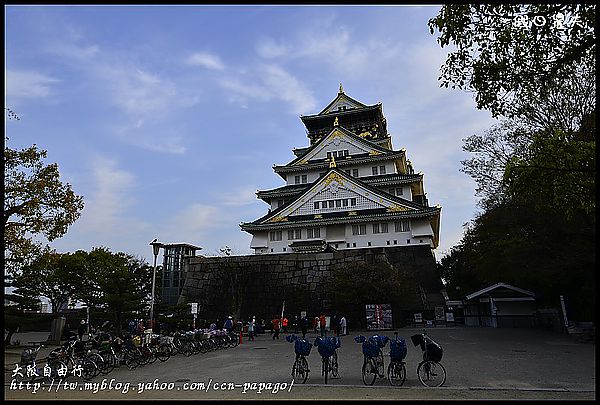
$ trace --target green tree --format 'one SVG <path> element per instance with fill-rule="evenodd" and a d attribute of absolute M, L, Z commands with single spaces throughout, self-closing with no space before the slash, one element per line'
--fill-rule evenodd
<path fill-rule="evenodd" d="M 580 66 L 590 66 L 595 77 L 595 4 L 548 4 L 538 3 L 534 4 L 467 4 L 443 6 L 438 15 L 428 21 L 430 33 L 439 32 L 438 42 L 442 47 L 453 46 L 453 50 L 442 67 L 440 80 L 442 86 L 474 91 L 478 108 L 489 110 L 493 116 L 505 115 L 510 117 L 524 114 L 523 107 L 534 105 L 534 100 L 547 98 L 548 90 L 568 80 Z"/>
<path fill-rule="evenodd" d="M 375 264 L 355 263 L 349 266 L 336 268 L 333 272 L 331 279 L 326 284 L 326 290 L 337 312 L 346 314 L 348 318 L 364 324 L 365 304 L 388 303 L 394 308 L 416 308 L 420 304 L 416 301 L 415 286 L 414 280 L 407 274 L 402 273 L 399 269 L 385 262 L 373 263 Z"/>
<path fill-rule="evenodd" d="M 69 226 L 77 220 L 84 205 L 82 196 L 78 196 L 73 192 L 70 184 L 61 182 L 57 164 L 45 164 L 44 160 L 47 156 L 47 152 L 34 145 L 21 150 L 16 150 L 6 147 L 4 157 L 4 167 L 5 171 L 4 184 L 4 251 L 7 269 L 14 272 L 20 266 L 33 260 L 42 250 L 42 244 L 33 240 L 33 235 L 42 235 L 51 241 L 65 234 Z"/>
<path fill-rule="evenodd" d="M 85 276 L 89 281 L 91 288 L 94 292 L 91 296 L 81 295 L 80 298 L 88 302 L 99 302 L 112 313 L 114 323 L 119 334 L 121 332 L 125 316 L 133 311 L 147 313 L 152 284 L 152 266 L 138 258 L 121 252 L 113 253 L 107 248 L 102 247 L 93 249 L 88 255 L 87 262 L 87 268 Z"/>
<path fill-rule="evenodd" d="M 16 288 L 13 294 L 21 296 L 30 301 L 39 301 L 39 297 L 45 297 L 50 301 L 53 314 L 57 314 L 61 308 L 65 306 L 70 300 L 75 300 L 77 293 L 78 280 L 83 276 L 78 268 L 71 266 L 69 262 L 69 255 L 57 253 L 54 251 L 47 250 L 36 258 L 29 264 L 23 267 L 21 271 L 17 274 L 12 275 L 12 281 L 11 285 Z"/>

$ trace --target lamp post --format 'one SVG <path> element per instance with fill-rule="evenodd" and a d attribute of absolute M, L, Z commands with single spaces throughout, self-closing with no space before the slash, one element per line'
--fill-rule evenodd
<path fill-rule="evenodd" d="M 153 247 L 154 261 L 153 271 L 152 286 L 151 300 L 150 315 L 150 327 L 153 328 L 154 322 L 154 312 L 155 288 L 155 282 L 157 263 L 157 257 L 159 253 L 161 247 L 165 246 L 156 239 L 155 239 L 149 244 Z"/>

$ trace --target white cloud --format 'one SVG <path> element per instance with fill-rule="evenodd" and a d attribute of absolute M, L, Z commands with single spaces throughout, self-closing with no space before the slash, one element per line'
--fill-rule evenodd
<path fill-rule="evenodd" d="M 279 100 L 285 102 L 290 105 L 290 112 L 297 114 L 311 110 L 315 108 L 316 102 L 310 90 L 297 78 L 278 65 L 272 64 L 261 64 L 246 75 L 251 76 L 252 74 L 253 78 L 244 80 L 245 78 L 231 75 L 219 79 L 217 83 L 222 87 L 228 91 L 227 96 L 230 102 L 239 103 L 242 107 L 247 106 L 248 102 Z"/>
<path fill-rule="evenodd" d="M 24 71 L 6 70 L 6 97 L 25 98 L 45 98 L 50 96 L 53 94 L 51 86 L 55 83 L 61 82 L 59 80 L 38 72 L 32 71 Z"/>
<path fill-rule="evenodd" d="M 186 64 L 194 66 L 201 66 L 213 70 L 224 70 L 225 66 L 217 55 L 210 54 L 205 52 L 200 53 L 195 53 L 191 55 L 186 59 Z"/>

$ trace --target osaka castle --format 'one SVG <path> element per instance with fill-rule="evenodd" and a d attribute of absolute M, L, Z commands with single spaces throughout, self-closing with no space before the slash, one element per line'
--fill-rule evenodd
<path fill-rule="evenodd" d="M 394 150 L 381 103 L 366 105 L 346 95 L 341 84 L 337 96 L 319 113 L 312 115 L 301 115 L 300 119 L 306 128 L 309 146 L 292 149 L 296 158 L 284 165 L 274 165 L 273 170 L 285 181 L 285 185 L 273 189 L 256 191 L 257 197 L 270 205 L 267 214 L 253 221 L 239 224 L 242 230 L 252 234 L 251 247 L 255 254 L 271 254 L 333 251 L 338 250 L 427 245 L 434 249 L 438 246 L 441 206 L 430 207 L 424 189 L 422 172 L 415 173 L 405 149 Z"/>

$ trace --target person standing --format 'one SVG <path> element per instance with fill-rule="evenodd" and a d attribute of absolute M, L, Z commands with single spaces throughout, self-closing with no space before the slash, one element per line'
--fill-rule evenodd
<path fill-rule="evenodd" d="M 279 340 L 280 325 L 280 319 L 276 316 L 275 315 L 272 321 L 273 335 L 272 339 L 274 340 L 277 339 Z"/>
<path fill-rule="evenodd" d="M 282 319 L 283 333 L 286 334 L 287 334 L 287 330 L 288 324 L 289 322 L 287 317 L 285 317 Z"/>
<path fill-rule="evenodd" d="M 319 318 L 319 323 L 320 327 L 321 337 L 323 337 L 325 336 L 326 320 L 325 316 L 322 312 Z"/>
<path fill-rule="evenodd" d="M 298 317 L 299 316 L 295 315 L 293 321 L 291 322 L 293 322 L 292 326 L 294 327 L 294 333 L 298 334 L 298 328 L 299 326 L 298 321 Z"/>
<path fill-rule="evenodd" d="M 316 315 L 313 321 L 314 331 L 315 335 L 316 334 L 318 333 L 319 319 L 318 315 L 317 317 Z"/>
<path fill-rule="evenodd" d="M 226 333 L 230 333 L 233 327 L 233 321 L 231 316 L 229 316 L 227 320 L 226 320 L 224 324 L 224 329 L 228 332 Z"/>
<path fill-rule="evenodd" d="M 306 317 L 304 316 L 303 316 L 300 321 L 300 325 L 303 339 L 305 338 L 307 333 L 308 321 Z"/>
<path fill-rule="evenodd" d="M 78 336 L 80 341 L 81 341 L 86 330 L 86 324 L 85 320 L 81 320 L 80 324 L 78 328 Z"/>
<path fill-rule="evenodd" d="M 345 316 L 342 316 L 341 320 L 340 318 L 340 325 L 342 336 L 345 336 L 347 333 L 346 326 L 347 328 L 347 322 Z"/>
<path fill-rule="evenodd" d="M 254 341 L 255 322 L 256 322 L 255 318 L 253 317 L 250 321 L 248 325 L 248 333 L 249 341 Z"/>

